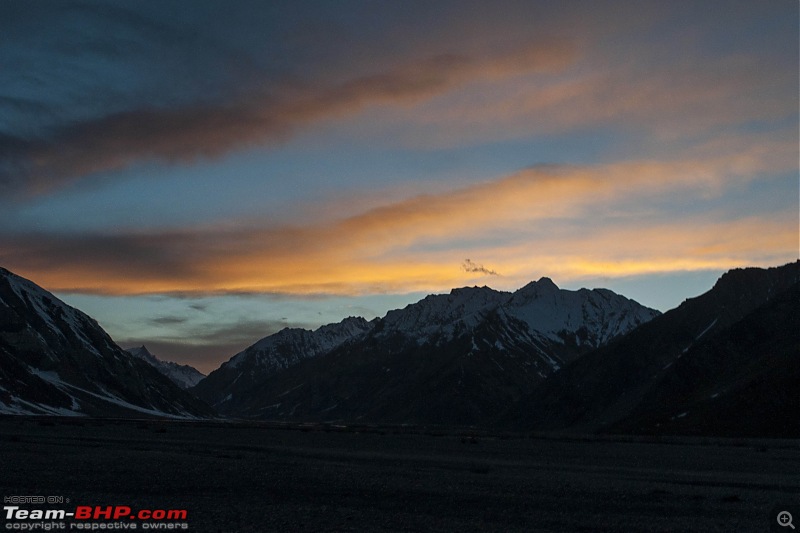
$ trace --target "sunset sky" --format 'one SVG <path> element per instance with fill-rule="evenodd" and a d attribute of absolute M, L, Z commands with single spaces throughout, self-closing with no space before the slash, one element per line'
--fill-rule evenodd
<path fill-rule="evenodd" d="M 353 315 L 375 318 L 429 294 L 470 284 L 512 291 L 545 275 L 564 288 L 605 287 L 664 311 L 708 289 L 723 271 L 740 266 L 776 266 L 798 259 L 798 4 L 797 0 L 734 1 L 333 1 L 9 1 L 0 2 L 0 265 L 30 279 L 94 317 L 122 347 L 144 344 L 161 358 L 191 363 L 206 373 L 243 348 L 285 326 L 314 327 Z"/>

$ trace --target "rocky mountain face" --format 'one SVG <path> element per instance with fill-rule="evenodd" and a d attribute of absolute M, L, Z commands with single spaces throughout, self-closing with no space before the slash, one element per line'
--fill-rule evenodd
<path fill-rule="evenodd" d="M 724 274 L 710 291 L 679 306 L 604 347 L 587 354 L 535 387 L 533 391 L 508 408 L 501 418 L 505 427 L 524 430 L 569 430 L 583 432 L 608 431 L 650 433 L 680 433 L 719 435 L 800 436 L 797 387 L 800 361 L 797 326 L 799 262 L 777 268 L 763 269 L 737 269 Z"/>
<path fill-rule="evenodd" d="M 0 414 L 192 417 L 212 416 L 215 410 L 191 394 L 195 393 L 227 416 L 271 420 L 491 426 L 518 431 L 556 431 L 778 437 L 800 438 L 800 261 L 776 269 L 735 269 L 722 276 L 711 290 L 662 315 L 606 289 L 563 291 L 545 277 L 511 294 L 482 287 L 456 289 L 445 295 L 432 295 L 371 322 L 355 317 L 311 331 L 288 328 L 261 340 L 235 356 L 203 380 L 193 368 L 159 361 L 143 347 L 127 352 L 118 347 L 94 320 L 31 282 L 0 268 Z"/>
<path fill-rule="evenodd" d="M 561 291 L 551 280 L 544 278 L 510 294 L 485 287 L 455 289 L 448 295 L 433 295 L 370 323 L 355 318 L 329 327 L 331 332 L 351 331 L 335 335 L 336 341 L 320 345 L 309 342 L 306 349 L 297 351 L 298 337 L 318 335 L 318 331 L 286 330 L 263 340 L 234 357 L 192 390 L 230 416 L 298 420 L 334 420 L 339 419 L 402 423 L 477 424 L 492 419 L 499 411 L 570 361 L 654 318 L 660 313 L 606 290 Z"/>
<path fill-rule="evenodd" d="M 313 331 L 297 328 L 285 328 L 277 333 L 264 338 L 233 357 L 203 379 L 192 391 L 218 409 L 224 411 L 233 398 L 244 395 L 262 380 L 301 361 L 327 353 L 344 343 L 357 339 L 372 329 L 373 324 L 360 317 L 350 317 L 339 323 L 323 326 Z"/>
<path fill-rule="evenodd" d="M 501 292 L 485 287 L 455 289 L 448 295 L 432 295 L 401 310 L 390 311 L 381 322 L 381 329 L 386 333 L 391 332 L 417 338 L 422 342 L 430 341 L 434 337 L 448 339 L 476 326 L 492 313 L 524 324 L 527 330 L 540 342 L 561 344 L 577 347 L 582 351 L 595 348 L 657 316 L 658 312 L 605 289 L 571 291 L 559 289 L 549 278 L 542 278 L 512 293 Z"/>
<path fill-rule="evenodd" d="M 132 356 L 117 346 L 95 320 L 66 304 L 37 285 L 0 267 L 0 413 L 15 414 L 55 414 L 62 415 L 203 417 L 214 413 L 208 406 L 179 388 L 150 365 Z"/>
<path fill-rule="evenodd" d="M 800 438 L 800 293 L 800 285 L 795 284 L 734 324 L 696 343 L 659 375 L 637 406 L 629 414 L 605 429 L 618 433 L 676 434 L 742 437 L 771 437 Z"/>
<path fill-rule="evenodd" d="M 151 365 L 177 385 L 183 389 L 187 389 L 193 387 L 206 376 L 190 365 L 183 365 L 170 361 L 163 361 L 155 356 L 144 346 L 131 348 L 126 351 L 133 356 L 143 360 Z"/>

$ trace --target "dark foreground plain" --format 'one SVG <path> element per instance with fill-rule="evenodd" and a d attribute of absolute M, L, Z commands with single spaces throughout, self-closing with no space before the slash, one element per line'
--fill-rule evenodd
<path fill-rule="evenodd" d="M 203 532 L 328 531 L 771 531 L 771 511 L 779 502 L 797 503 L 800 498 L 800 448 L 797 441 L 603 437 L 559 437 L 551 435 L 489 434 L 470 430 L 394 427 L 283 426 L 245 423 L 59 419 L 7 417 L 0 420 L 0 494 L 9 495 L 62 495 L 77 505 L 125 505 L 137 509 L 187 509 L 190 530 Z"/>

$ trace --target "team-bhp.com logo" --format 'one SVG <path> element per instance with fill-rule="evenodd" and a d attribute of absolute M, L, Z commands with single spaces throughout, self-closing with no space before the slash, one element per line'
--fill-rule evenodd
<path fill-rule="evenodd" d="M 3 508 L 6 521 L 5 530 L 42 531 L 72 529 L 104 530 L 115 529 L 186 530 L 189 525 L 185 521 L 189 515 L 186 509 L 143 509 L 135 510 L 128 506 L 76 506 L 74 510 L 56 509 L 23 509 L 16 505 L 5 505 Z"/>
<path fill-rule="evenodd" d="M 75 511 L 74 516 L 75 520 L 88 520 L 111 519 L 116 520 L 124 518 L 143 520 L 185 520 L 187 517 L 187 510 L 160 510 L 162 509 L 150 510 L 144 509 L 133 513 L 131 508 L 126 506 L 109 506 L 105 507 L 95 506 L 78 506 Z"/>

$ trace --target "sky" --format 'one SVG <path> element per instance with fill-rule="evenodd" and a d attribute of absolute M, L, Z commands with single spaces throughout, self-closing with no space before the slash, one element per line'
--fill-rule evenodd
<path fill-rule="evenodd" d="M 725 270 L 745 266 L 773 267 L 798 259 L 798 4 L 797 0 L 569 1 L 169 1 L 11 0 L 0 3 L 0 265 L 30 279 L 97 319 L 121 347 L 145 344 L 155 355 L 210 371 L 248 345 L 287 326 L 313 328 L 351 316 L 377 317 L 434 293 L 476 284 L 510 292 L 546 275 L 566 289 L 606 287 L 663 312 L 709 289 Z"/>

